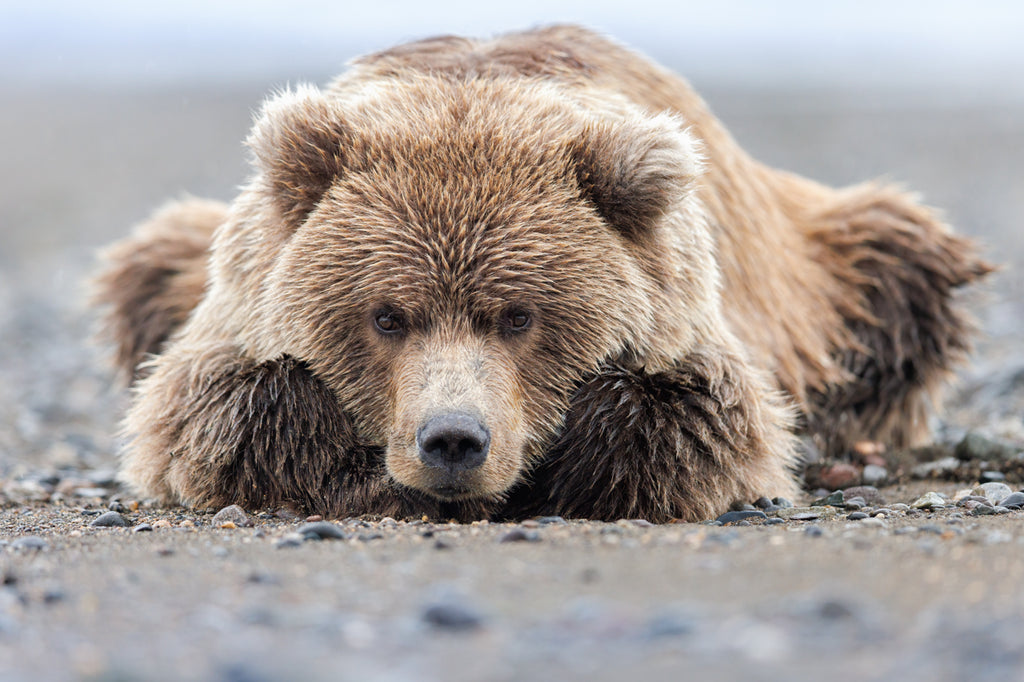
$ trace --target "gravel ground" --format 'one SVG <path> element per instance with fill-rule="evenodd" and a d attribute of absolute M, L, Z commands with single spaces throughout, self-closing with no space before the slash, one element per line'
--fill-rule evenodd
<path fill-rule="evenodd" d="M 776 509 L 733 525 L 564 522 L 460 525 L 388 520 L 347 520 L 318 529 L 280 509 L 251 515 L 159 509 L 125 496 L 113 483 L 116 422 L 126 400 L 88 340 L 90 326 L 82 286 L 97 246 L 122 235 L 161 201 L 186 193 L 228 199 L 245 174 L 240 142 L 265 86 L 233 91 L 87 91 L 63 93 L 5 88 L 0 93 L 0 224 L 0 642 L 0 679 L 205 679 L 238 681 L 284 679 L 592 679 L 708 677 L 882 680 L 1024 679 L 1024 591 L 1024 512 L 995 505 L 1024 484 L 1024 355 L 1019 347 L 1024 320 L 1024 236 L 1017 217 L 1024 213 L 1024 112 L 1018 107 L 878 92 L 704 92 L 740 141 L 765 161 L 839 185 L 884 175 L 918 189 L 965 233 L 978 236 L 1006 268 L 972 304 L 987 335 L 936 425 L 936 448 L 893 454 L 866 446 L 848 463 L 812 462 L 806 508 Z M 808 506 L 818 496 L 869 479 L 879 490 L 848 491 L 829 506 Z M 943 494 L 943 508 L 903 509 L 930 492 Z M 962 495 L 989 480 L 989 499 Z M 317 532 L 339 534 L 339 539 L 309 540 Z"/>

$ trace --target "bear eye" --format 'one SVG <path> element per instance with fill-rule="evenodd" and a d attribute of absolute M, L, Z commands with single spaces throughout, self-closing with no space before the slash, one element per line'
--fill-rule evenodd
<path fill-rule="evenodd" d="M 374 318 L 374 323 L 377 331 L 384 335 L 393 335 L 402 331 L 402 324 L 399 315 L 393 312 L 387 311 L 377 312 Z"/>
<path fill-rule="evenodd" d="M 504 322 L 506 327 L 509 331 L 517 333 L 525 331 L 531 326 L 532 320 L 532 316 L 528 311 L 518 308 L 514 308 L 507 311 L 504 315 Z"/>

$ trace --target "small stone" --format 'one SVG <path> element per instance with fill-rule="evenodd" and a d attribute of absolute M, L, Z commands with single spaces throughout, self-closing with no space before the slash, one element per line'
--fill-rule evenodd
<path fill-rule="evenodd" d="M 935 461 L 922 463 L 914 466 L 911 472 L 913 477 L 921 479 L 933 477 L 953 471 L 960 467 L 961 462 L 955 457 L 947 457 Z"/>
<path fill-rule="evenodd" d="M 195 522 L 191 519 L 183 519 L 178 525 L 178 527 L 183 528 L 195 528 L 196 526 Z"/>
<path fill-rule="evenodd" d="M 501 536 L 498 543 L 527 542 L 541 542 L 540 534 L 535 530 L 527 530 L 520 528 L 515 528 Z"/>
<path fill-rule="evenodd" d="M 175 551 L 172 547 L 164 546 L 160 546 L 155 551 L 158 556 L 162 556 L 164 557 L 174 555 Z"/>
<path fill-rule="evenodd" d="M 136 533 L 141 532 L 149 532 L 153 531 L 153 527 L 150 523 L 143 522 L 133 527 L 132 532 Z"/>
<path fill-rule="evenodd" d="M 341 528 L 334 524 L 329 522 L 320 521 L 316 522 L 306 523 L 299 527 L 296 532 L 300 536 L 309 540 L 340 539 L 346 539 L 347 535 L 343 532 Z"/>
<path fill-rule="evenodd" d="M 846 516 L 850 520 L 856 521 L 869 518 L 869 515 L 867 513 L 859 511 L 855 511 Z"/>
<path fill-rule="evenodd" d="M 318 514 L 313 514 L 315 515 L 310 515 L 305 518 L 305 521 L 311 523 L 316 522 L 323 521 L 323 516 Z"/>
<path fill-rule="evenodd" d="M 994 507 L 982 504 L 978 504 L 978 505 L 969 511 L 972 516 L 977 516 L 994 515 L 997 513 Z"/>
<path fill-rule="evenodd" d="M 237 528 L 236 524 L 232 521 L 225 521 L 218 525 L 222 529 L 230 529 L 232 530 Z"/>
<path fill-rule="evenodd" d="M 980 473 L 980 480 L 984 482 L 1000 482 L 1005 481 L 1006 477 L 1004 473 L 993 470 L 987 470 Z"/>
<path fill-rule="evenodd" d="M 911 503 L 910 507 L 916 509 L 923 509 L 942 508 L 946 506 L 946 500 L 937 493 L 935 492 L 927 492 L 912 503 Z"/>
<path fill-rule="evenodd" d="M 108 511 L 95 518 L 89 525 L 92 527 L 126 527 L 128 523 L 121 514 L 115 511 Z"/>
<path fill-rule="evenodd" d="M 868 505 L 866 501 L 863 497 L 856 496 L 845 500 L 844 507 L 849 510 L 856 511 L 862 509 Z"/>
<path fill-rule="evenodd" d="M 995 505 L 1013 493 L 1013 491 L 1008 485 L 998 482 L 988 482 L 975 487 L 972 491 L 972 495 L 977 495 L 984 496 L 991 505 Z"/>
<path fill-rule="evenodd" d="M 1003 461 L 1012 459 L 1020 452 L 1018 448 L 1007 442 L 990 438 L 975 431 L 969 431 L 956 446 L 954 452 L 957 457 L 964 460 L 977 459 L 992 461 Z"/>
<path fill-rule="evenodd" d="M 776 497 L 772 499 L 773 504 L 781 508 L 794 508 L 794 503 L 786 498 L 780 497 Z"/>
<path fill-rule="evenodd" d="M 883 518 L 877 516 L 863 519 L 860 521 L 860 525 L 864 526 L 885 527 L 887 526 Z"/>
<path fill-rule="evenodd" d="M 842 507 L 845 503 L 845 497 L 843 491 L 837 489 L 836 491 L 811 503 L 811 507 L 825 506 Z"/>
<path fill-rule="evenodd" d="M 871 486 L 876 486 L 885 482 L 889 475 L 887 469 L 883 466 L 876 464 L 866 464 L 862 472 L 862 479 L 865 484 Z"/>
<path fill-rule="evenodd" d="M 861 477 L 861 469 L 854 465 L 844 462 L 840 462 L 827 467 L 820 471 L 818 477 L 823 487 L 833 490 L 844 488 L 854 485 L 860 481 Z"/>
<path fill-rule="evenodd" d="M 810 512 L 800 513 L 794 514 L 789 517 L 790 520 L 799 521 L 810 521 L 819 519 L 820 515 L 816 513 Z"/>
<path fill-rule="evenodd" d="M 665 612 L 653 616 L 643 628 L 643 636 L 648 639 L 656 639 L 672 637 L 679 637 L 689 635 L 696 631 L 697 623 L 693 618 L 683 613 Z"/>
<path fill-rule="evenodd" d="M 764 510 L 774 506 L 773 502 L 769 498 L 765 497 L 759 497 L 754 503 L 754 507 Z"/>
<path fill-rule="evenodd" d="M 767 519 L 767 515 L 762 511 L 757 510 L 753 511 L 746 510 L 742 511 L 733 511 L 727 512 L 715 519 L 723 525 L 735 523 L 750 519 Z"/>
<path fill-rule="evenodd" d="M 993 508 L 996 514 L 1005 514 L 1010 512 L 1010 509 L 1002 505 L 998 505 Z"/>
<path fill-rule="evenodd" d="M 559 516 L 547 516 L 545 517 L 541 517 L 537 519 L 538 524 L 542 525 L 567 525 L 566 521 L 563 517 Z"/>
<path fill-rule="evenodd" d="M 768 518 L 764 523 L 764 525 L 777 525 L 786 523 L 784 519 L 780 518 L 772 517 L 774 518 Z"/>
<path fill-rule="evenodd" d="M 73 490 L 73 494 L 78 497 L 99 498 L 106 497 L 109 491 L 105 488 L 91 487 L 81 487 Z"/>
<path fill-rule="evenodd" d="M 814 525 L 810 525 L 805 528 L 805 534 L 810 537 L 820 537 L 824 535 L 824 531 L 821 527 Z"/>
<path fill-rule="evenodd" d="M 1024 493 L 1020 492 L 1014 492 L 999 502 L 1000 506 L 1002 506 L 1012 510 L 1018 510 L 1024 508 Z"/>
<path fill-rule="evenodd" d="M 171 527 L 171 523 L 166 519 L 159 519 L 153 523 L 152 526 L 153 529 L 162 528 L 167 528 Z"/>
<path fill-rule="evenodd" d="M 127 512 L 128 510 L 121 501 L 117 499 L 114 499 L 109 502 L 108 507 L 109 510 L 121 513 Z"/>
<path fill-rule="evenodd" d="M 47 542 L 38 536 L 29 535 L 17 538 L 10 543 L 10 548 L 14 550 L 29 551 L 39 551 L 47 549 L 49 546 Z"/>
<path fill-rule="evenodd" d="M 483 626 L 484 618 L 479 612 L 465 605 L 452 603 L 437 603 L 429 606 L 423 611 L 422 620 L 433 628 L 454 632 L 467 632 L 477 630 Z"/>
<path fill-rule="evenodd" d="M 449 542 L 441 538 L 437 538 L 434 543 L 434 549 L 439 550 L 446 550 L 451 548 L 452 546 Z"/>
<path fill-rule="evenodd" d="M 246 512 L 239 505 L 231 505 L 223 508 L 214 515 L 211 522 L 213 526 L 223 528 L 225 523 L 231 522 L 234 527 L 249 527 L 254 524 Z"/>
<path fill-rule="evenodd" d="M 539 528 L 540 525 L 538 521 L 530 519 L 524 521 L 520 523 L 521 527 L 531 529 Z"/>
<path fill-rule="evenodd" d="M 901 512 L 905 512 L 910 509 L 909 505 L 902 503 L 895 503 L 889 506 L 894 511 Z"/>
<path fill-rule="evenodd" d="M 279 549 L 297 547 L 303 544 L 307 536 L 300 535 L 299 533 L 288 533 L 275 541 L 274 546 Z"/>

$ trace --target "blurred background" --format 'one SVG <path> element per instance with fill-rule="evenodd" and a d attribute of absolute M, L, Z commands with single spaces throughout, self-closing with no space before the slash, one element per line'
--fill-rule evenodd
<path fill-rule="evenodd" d="M 688 2 L 436 2 L 381 0 L 372 3 L 179 0 L 174 3 L 100 2 L 0 2 L 0 475 L 17 476 L 32 468 L 110 468 L 115 423 L 123 400 L 87 339 L 91 328 L 82 286 L 99 246 L 121 236 L 162 202 L 186 193 L 229 200 L 248 172 L 242 142 L 254 111 L 266 93 L 290 83 L 328 81 L 354 55 L 441 32 L 482 36 L 552 22 L 577 22 L 607 32 L 688 77 L 745 147 L 767 163 L 838 185 L 881 177 L 905 184 L 943 211 L 958 230 L 982 239 L 991 258 L 1006 265 L 976 308 L 988 335 L 954 399 L 947 428 L 983 421 L 1002 434 L 1024 436 L 1020 416 L 1024 366 L 1021 350 L 1024 233 L 1019 224 L 1024 205 L 1024 6 L 1017 2 L 872 1 L 846 2 L 727 0 Z"/>

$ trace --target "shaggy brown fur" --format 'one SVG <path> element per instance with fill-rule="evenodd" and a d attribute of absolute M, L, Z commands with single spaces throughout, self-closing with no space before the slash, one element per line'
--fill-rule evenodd
<path fill-rule="evenodd" d="M 439 514 L 467 518 L 552 513 L 599 518 L 701 519 L 759 495 L 793 495 L 793 416 L 777 388 L 795 400 L 806 428 L 834 453 L 860 437 L 911 445 L 922 437 L 927 405 L 967 347 L 968 325 L 952 301 L 953 290 L 987 272 L 972 248 L 905 195 L 880 186 L 837 191 L 758 165 L 739 148 L 684 81 L 601 37 L 574 27 L 557 27 L 481 42 L 449 37 L 420 42 L 364 58 L 324 92 L 308 87 L 280 95 L 265 106 L 250 138 L 256 174 L 231 207 L 211 206 L 201 219 L 187 203 L 168 209 L 111 253 L 98 298 L 111 306 L 106 322 L 128 373 L 150 352 L 131 408 L 122 477 L 141 492 L 196 506 L 289 504 L 325 514 Z M 487 454 L 477 466 L 443 466 L 425 455 L 424 427 L 454 420 L 474 426 L 472 445 Z M 212 225 L 218 224 L 205 277 L 206 247 Z"/>

